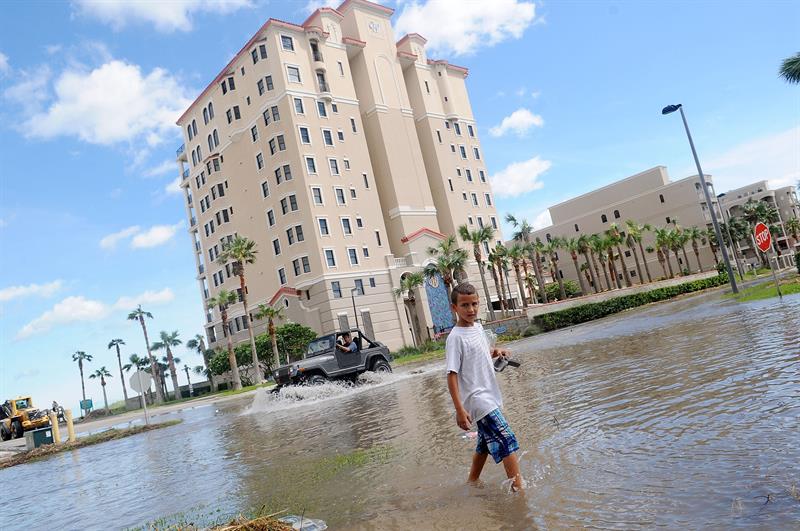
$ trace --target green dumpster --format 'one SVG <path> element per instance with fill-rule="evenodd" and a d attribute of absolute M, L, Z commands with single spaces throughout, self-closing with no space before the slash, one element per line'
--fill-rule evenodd
<path fill-rule="evenodd" d="M 37 448 L 45 444 L 52 444 L 54 443 L 52 431 L 52 427 L 47 427 L 25 432 L 26 448 L 30 450 Z"/>

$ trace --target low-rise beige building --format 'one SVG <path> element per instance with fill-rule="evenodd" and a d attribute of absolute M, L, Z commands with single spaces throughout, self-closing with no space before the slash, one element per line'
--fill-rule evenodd
<path fill-rule="evenodd" d="M 186 143 L 177 151 L 198 278 L 204 304 L 207 336 L 212 347 L 222 342 L 221 314 L 206 302 L 222 289 L 237 290 L 240 286 L 231 266 L 217 264 L 223 245 L 237 234 L 255 241 L 259 250 L 257 263 L 246 266 L 248 300 L 251 309 L 262 303 L 284 307 L 287 318 L 323 333 L 360 324 L 367 334 L 394 348 L 427 338 L 453 325 L 442 284 L 433 278 L 418 290 L 415 307 L 420 310 L 419 320 L 411 319 L 403 302 L 393 291 L 404 274 L 421 269 L 430 258 L 426 251 L 462 224 L 495 226 L 498 241 L 503 241 L 465 83 L 467 69 L 427 58 L 424 38 L 414 33 L 396 41 L 391 22 L 392 9 L 363 0 L 347 0 L 338 9 L 320 8 L 301 24 L 268 19 L 178 120 Z M 237 342 L 247 339 L 248 322 L 239 303 L 229 309 L 230 330 Z M 467 275 L 477 279 L 477 268 L 472 263 Z M 255 322 L 257 334 L 265 330 L 265 322 Z"/>
<path fill-rule="evenodd" d="M 687 227 L 696 226 L 704 230 L 711 225 L 711 218 L 698 175 L 674 181 L 670 180 L 665 166 L 658 166 L 549 207 L 552 224 L 536 231 L 532 238 L 546 242 L 554 238 L 577 238 L 581 235 L 603 234 L 615 223 L 620 231 L 625 236 L 626 220 L 633 220 L 641 225 L 648 224 L 655 228 L 682 226 Z M 578 280 L 577 274 L 567 252 L 560 251 L 557 274 L 566 279 Z M 663 276 L 656 252 L 645 252 L 644 259 L 654 280 Z M 622 246 L 626 266 L 633 284 L 641 282 L 630 250 Z M 707 243 L 699 246 L 700 262 L 704 270 L 715 266 L 714 256 Z M 690 264 L 686 264 L 682 254 L 679 259 L 680 269 L 697 270 L 693 252 L 689 249 Z M 643 239 L 643 248 L 655 247 L 655 233 L 647 232 Z M 711 197 L 715 198 L 711 176 L 705 175 Z M 618 273 L 619 281 L 624 280 L 621 269 Z M 716 200 L 712 199 L 716 209 Z"/>
<path fill-rule="evenodd" d="M 781 252 L 790 250 L 793 245 L 791 235 L 786 232 L 785 222 L 794 218 L 800 219 L 800 206 L 794 186 L 787 186 L 772 190 L 766 180 L 762 180 L 749 185 L 728 191 L 719 195 L 718 200 L 725 212 L 727 218 L 734 217 L 741 217 L 743 213 L 743 206 L 749 201 L 761 201 L 777 210 L 778 218 L 778 224 L 782 233 L 775 236 L 778 248 Z M 746 260 L 751 263 L 758 263 L 758 258 L 750 240 L 744 240 L 739 244 Z"/>

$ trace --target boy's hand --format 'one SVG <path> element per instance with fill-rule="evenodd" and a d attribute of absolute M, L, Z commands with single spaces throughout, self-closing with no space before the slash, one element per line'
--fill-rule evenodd
<path fill-rule="evenodd" d="M 511 352 L 506 349 L 500 348 L 493 348 L 491 354 L 492 358 L 502 357 L 507 358 L 509 357 L 510 353 Z"/>
<path fill-rule="evenodd" d="M 461 408 L 462 409 L 457 410 L 457 423 L 460 428 L 466 431 L 469 430 L 472 423 L 472 419 L 468 413 L 465 409 Z"/>

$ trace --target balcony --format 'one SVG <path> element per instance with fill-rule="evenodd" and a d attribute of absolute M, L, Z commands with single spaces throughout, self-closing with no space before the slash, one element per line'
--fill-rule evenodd
<path fill-rule="evenodd" d="M 323 62 L 323 58 L 321 52 L 317 50 L 313 50 L 312 53 L 314 63 L 315 62 Z"/>
<path fill-rule="evenodd" d="M 194 227 L 197 223 L 197 221 L 195 217 L 193 215 L 190 219 L 190 227 Z"/>
<path fill-rule="evenodd" d="M 192 206 L 193 200 L 191 195 L 188 195 L 187 198 L 187 202 L 189 206 Z"/>
<path fill-rule="evenodd" d="M 185 151 L 185 144 L 181 144 L 181 145 L 176 151 L 176 159 L 184 161 L 188 161 L 188 159 L 187 155 Z"/>
<path fill-rule="evenodd" d="M 198 268 L 199 275 L 203 275 L 205 273 L 205 269 L 204 264 L 200 264 L 199 263 Z"/>
<path fill-rule="evenodd" d="M 183 170 L 182 176 L 184 180 L 188 178 L 190 173 L 190 171 L 188 167 L 187 168 Z"/>
<path fill-rule="evenodd" d="M 195 241 L 195 248 L 197 252 L 201 252 L 201 245 L 199 241 Z"/>

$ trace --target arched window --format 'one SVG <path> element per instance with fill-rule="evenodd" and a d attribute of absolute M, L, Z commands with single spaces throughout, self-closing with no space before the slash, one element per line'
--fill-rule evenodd
<path fill-rule="evenodd" d="M 579 232 L 579 228 L 578 224 L 575 224 L 574 227 L 575 231 L 578 232 Z"/>
<path fill-rule="evenodd" d="M 192 123 L 193 134 L 196 136 L 197 134 L 197 129 L 196 122 L 193 118 Z"/>
<path fill-rule="evenodd" d="M 607 221 L 607 217 L 604 213 L 603 215 L 602 213 L 601 218 L 602 223 L 606 223 Z"/>
<path fill-rule="evenodd" d="M 548 234 L 546 234 L 546 240 L 549 242 L 553 241 L 551 240 L 551 236 L 548 232 Z"/>
<path fill-rule="evenodd" d="M 191 123 L 187 128 L 188 139 L 191 140 L 193 139 L 193 134 L 191 126 Z"/>
<path fill-rule="evenodd" d="M 196 154 L 194 150 L 192 150 L 192 164 L 194 167 L 197 163 L 197 159 Z"/>
<path fill-rule="evenodd" d="M 619 219 L 620 218 L 620 214 L 619 210 L 614 210 L 614 215 L 615 219 Z"/>
<path fill-rule="evenodd" d="M 659 194 L 659 198 L 661 203 L 665 203 L 665 199 L 663 195 L 664 194 Z"/>
<path fill-rule="evenodd" d="M 207 108 L 206 108 L 203 109 L 203 114 L 204 124 L 208 125 L 209 117 Z"/>
<path fill-rule="evenodd" d="M 201 162 L 202 160 L 202 156 L 201 147 L 198 145 L 196 149 L 197 150 L 197 154 L 198 162 Z"/>
<path fill-rule="evenodd" d="M 210 133 L 207 137 L 209 152 L 213 152 L 214 146 L 212 136 Z"/>
<path fill-rule="evenodd" d="M 213 103 L 211 102 L 209 102 L 208 107 L 209 119 L 213 119 L 214 118 Z"/>
<path fill-rule="evenodd" d="M 213 130 L 213 138 L 215 147 L 219 145 L 219 142 L 217 130 L 215 130 L 217 129 Z"/>

